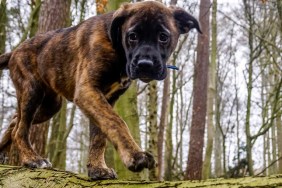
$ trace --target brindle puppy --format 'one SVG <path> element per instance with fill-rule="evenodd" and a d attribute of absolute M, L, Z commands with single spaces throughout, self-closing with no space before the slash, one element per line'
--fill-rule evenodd
<path fill-rule="evenodd" d="M 147 1 L 133 4 L 124 4 L 121 8 L 114 12 L 90 18 L 76 26 L 57 30 L 38 35 L 24 42 L 12 52 L 0 56 L 0 68 L 8 68 L 15 87 L 18 101 L 18 109 L 0 145 L 0 151 L 3 151 L 13 142 L 18 148 L 22 165 L 33 168 L 51 167 L 50 162 L 37 154 L 32 148 L 28 138 L 30 125 L 41 123 L 49 119 L 60 109 L 62 98 L 72 101 L 90 118 L 92 126 L 88 168 L 88 174 L 93 179 L 116 179 L 116 173 L 105 164 L 104 155 L 107 139 L 113 143 L 126 167 L 131 171 L 138 172 L 145 168 L 155 168 L 155 160 L 149 152 L 143 152 L 133 139 L 126 124 L 113 110 L 112 106 L 118 98 L 129 86 L 131 80 L 138 79 L 147 82 L 154 80 L 163 80 L 166 76 L 166 62 L 175 48 L 180 34 L 186 33 L 194 27 L 201 33 L 197 20 L 185 11 L 175 7 L 168 8 L 159 2 Z"/>

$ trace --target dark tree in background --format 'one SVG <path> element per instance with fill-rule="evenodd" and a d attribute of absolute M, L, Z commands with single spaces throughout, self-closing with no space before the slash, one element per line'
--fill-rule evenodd
<path fill-rule="evenodd" d="M 70 25 L 70 7 L 71 1 L 69 0 L 46 0 L 44 1 L 43 1 L 41 6 L 39 16 L 38 29 L 37 33 L 43 33 L 48 31 L 66 27 Z M 45 123 L 34 125 L 31 127 L 30 136 L 31 143 L 33 147 L 38 154 L 42 156 L 46 156 L 46 149 L 48 130 L 49 126 L 49 122 L 45 122 Z"/>
<path fill-rule="evenodd" d="M 206 118 L 207 102 L 207 89 L 209 58 L 209 28 L 210 4 L 211 4 L 210 0 L 201 0 L 200 5 L 200 9 L 199 20 L 203 34 L 198 36 L 197 58 L 194 70 L 193 101 L 192 121 L 190 134 L 190 138 L 188 158 L 188 164 L 186 174 L 186 179 L 197 180 L 201 179 L 202 174 L 203 158 L 204 138 Z"/>
<path fill-rule="evenodd" d="M 0 13 L 1 11 L 0 18 L 0 54 L 4 53 L 5 52 L 5 48 L 6 34 L 6 28 L 5 26 L 7 22 L 6 7 L 6 0 L 3 0 L 1 4 L 0 5 Z"/>

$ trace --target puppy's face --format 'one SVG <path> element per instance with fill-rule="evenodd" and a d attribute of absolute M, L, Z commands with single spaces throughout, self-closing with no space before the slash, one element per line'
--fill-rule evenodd
<path fill-rule="evenodd" d="M 200 33 L 198 21 L 182 9 L 174 8 L 167 8 L 161 3 L 149 1 L 138 3 L 125 5 L 115 12 L 111 27 L 111 37 L 114 47 L 123 49 L 127 59 L 126 70 L 128 76 L 132 79 L 139 79 L 145 82 L 148 82 L 152 80 L 163 80 L 166 76 L 167 72 L 166 63 L 169 57 L 175 48 L 180 34 L 188 32 L 191 28 L 197 28 Z"/>
<path fill-rule="evenodd" d="M 154 79 L 159 80 L 163 80 L 166 76 L 166 65 L 165 63 L 170 55 L 172 50 L 174 46 L 172 39 L 176 33 L 169 27 L 164 20 L 164 16 L 159 13 L 157 18 L 150 16 L 150 18 L 146 17 L 137 19 L 135 15 L 124 25 L 123 32 L 122 41 L 125 51 L 127 59 L 127 67 L 126 67 L 128 76 L 132 79 L 138 78 L 143 81 L 147 82 Z"/>

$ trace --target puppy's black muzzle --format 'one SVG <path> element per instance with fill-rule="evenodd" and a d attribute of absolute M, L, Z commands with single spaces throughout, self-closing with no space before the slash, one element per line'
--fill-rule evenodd
<path fill-rule="evenodd" d="M 131 78 L 131 79 L 135 79 L 139 78 L 141 80 L 145 82 L 148 82 L 152 80 L 163 80 L 166 76 L 166 69 L 164 64 L 160 56 L 159 52 L 151 47 L 146 46 L 144 47 L 139 48 L 133 57 L 133 58 L 129 66 L 129 74 Z"/>

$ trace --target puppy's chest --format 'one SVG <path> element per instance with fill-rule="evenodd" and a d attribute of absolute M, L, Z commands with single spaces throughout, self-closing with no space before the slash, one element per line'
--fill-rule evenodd
<path fill-rule="evenodd" d="M 131 81 L 128 76 L 125 76 L 121 77 L 116 81 L 111 83 L 106 89 L 104 93 L 104 94 L 106 98 L 109 102 L 115 102 L 115 100 L 127 90 L 131 83 Z"/>

